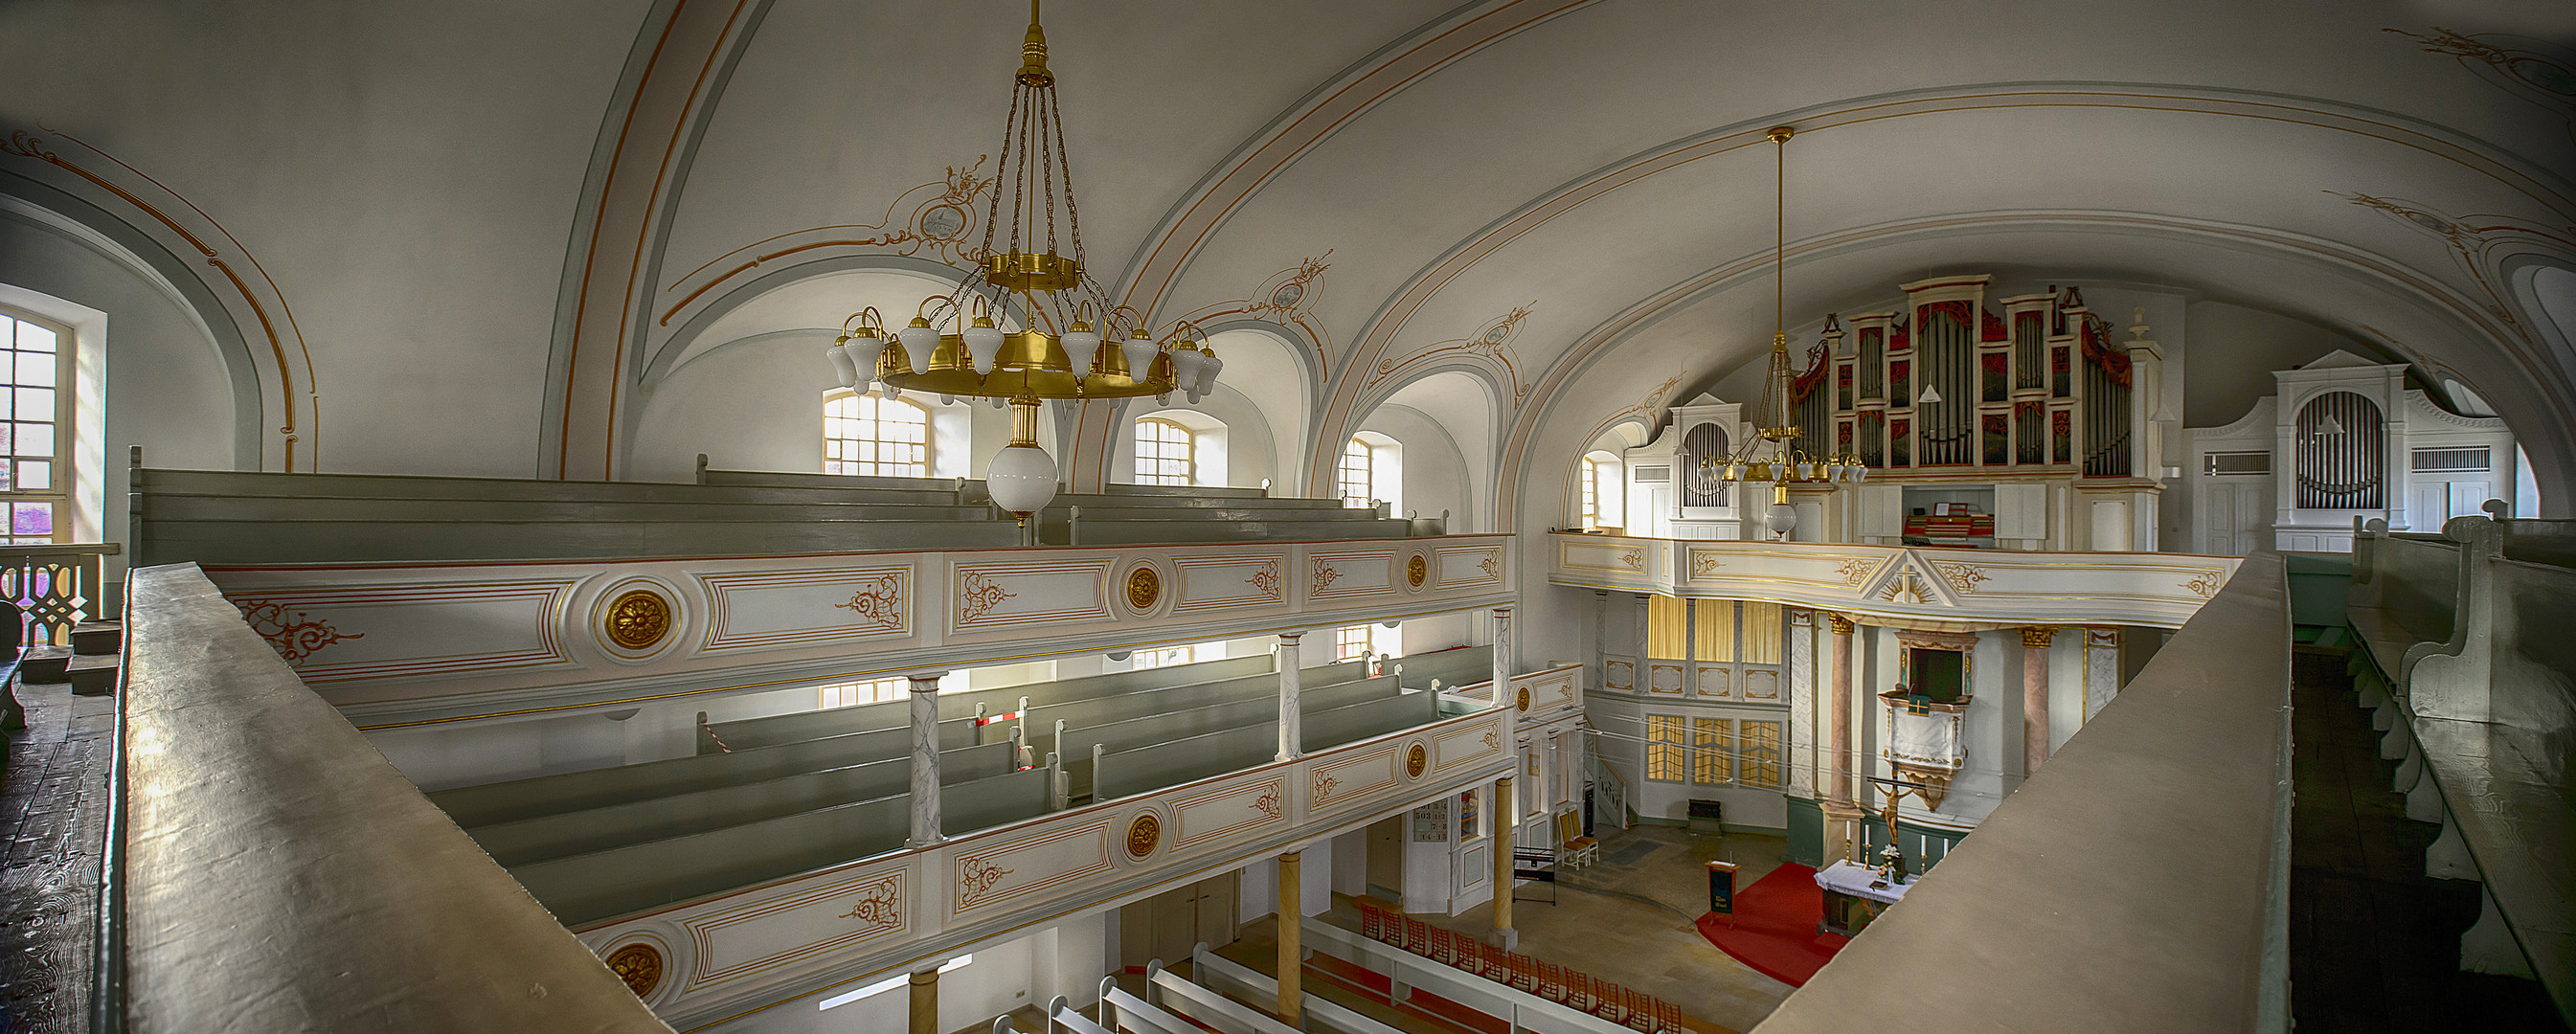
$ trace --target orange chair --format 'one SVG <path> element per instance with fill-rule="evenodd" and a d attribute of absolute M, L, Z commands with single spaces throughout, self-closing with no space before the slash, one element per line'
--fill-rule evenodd
<path fill-rule="evenodd" d="M 1562 864 L 1579 869 L 1598 860 L 1600 845 L 1596 838 L 1582 834 L 1580 816 L 1575 810 L 1558 813 L 1556 820 Z"/>

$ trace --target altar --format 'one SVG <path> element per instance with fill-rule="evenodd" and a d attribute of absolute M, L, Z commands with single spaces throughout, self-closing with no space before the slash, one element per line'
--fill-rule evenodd
<path fill-rule="evenodd" d="M 1882 879 L 1878 869 L 1857 864 L 1847 860 L 1839 860 L 1814 874 L 1815 883 L 1824 891 L 1823 921 L 1819 925 L 1820 932 L 1854 936 L 1889 906 L 1901 900 L 1912 882 L 1892 883 Z"/>

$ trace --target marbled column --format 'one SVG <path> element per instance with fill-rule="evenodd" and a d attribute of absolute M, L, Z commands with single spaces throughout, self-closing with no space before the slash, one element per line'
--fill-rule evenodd
<path fill-rule="evenodd" d="M 1832 633 L 1831 691 L 1830 779 L 1830 800 L 1847 804 L 1852 801 L 1852 736 L 1854 623 L 1846 616 L 1829 612 L 1826 616 Z"/>
<path fill-rule="evenodd" d="M 911 733 L 910 809 L 911 817 L 909 847 L 926 847 L 942 841 L 938 731 L 938 684 L 944 673 L 922 673 L 909 676 L 909 713 Z"/>
<path fill-rule="evenodd" d="M 1518 809 L 1514 791 L 1514 779 L 1508 776 L 1496 780 L 1492 812 L 1494 833 L 1490 847 L 1494 863 L 1492 906 L 1492 920 L 1496 941 L 1508 950 L 1514 946 L 1517 936 L 1513 929 L 1514 869 L 1513 850 L 1515 846 Z"/>
<path fill-rule="evenodd" d="M 1607 662 L 1606 615 L 1608 607 L 1609 593 L 1605 591 L 1596 591 L 1593 618 L 1593 661 L 1590 685 L 1594 690 L 1606 686 Z"/>
<path fill-rule="evenodd" d="M 1514 666 L 1511 651 L 1510 623 L 1511 607 L 1505 606 L 1492 609 L 1494 624 L 1491 663 L 1492 698 L 1501 712 L 1504 731 L 1503 741 L 1508 753 L 1517 754 L 1517 708 L 1511 681 Z"/>
<path fill-rule="evenodd" d="M 1817 781 L 1815 756 L 1818 723 L 1815 713 L 1815 613 L 1807 610 L 1792 610 L 1790 616 L 1786 654 L 1790 705 L 1789 741 L 1791 790 L 1800 795 L 1813 795 Z"/>
<path fill-rule="evenodd" d="M 935 965 L 930 969 L 909 974 L 910 1000 L 908 1031 L 912 1034 L 943 1034 L 938 1015 L 938 971 Z"/>
<path fill-rule="evenodd" d="M 2088 721 L 2118 693 L 2120 673 L 2119 652 L 2121 631 L 2117 628 L 2085 628 L 2084 718 Z"/>
<path fill-rule="evenodd" d="M 1281 633 L 1278 637 L 1276 660 L 1278 668 L 1278 744 L 1276 760 L 1291 761 L 1302 755 L 1301 711 L 1299 702 L 1300 682 L 1300 665 L 1299 644 L 1301 633 Z"/>
<path fill-rule="evenodd" d="M 2051 737 L 2049 705 L 2050 683 L 2050 645 L 2055 629 L 2045 626 L 2031 626 L 2020 629 L 2023 650 L 2023 736 L 2025 756 L 2024 776 L 2037 773 L 2049 754 Z"/>
<path fill-rule="evenodd" d="M 1278 879 L 1276 929 L 1277 955 L 1277 1016 L 1293 1027 L 1299 1027 L 1302 1002 L 1302 892 L 1301 851 L 1278 855 Z"/>

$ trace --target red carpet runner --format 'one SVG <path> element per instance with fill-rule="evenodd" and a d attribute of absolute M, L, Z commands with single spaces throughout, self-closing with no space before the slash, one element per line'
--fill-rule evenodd
<path fill-rule="evenodd" d="M 1733 917 L 1705 914 L 1696 923 L 1705 939 L 1752 969 L 1795 986 L 1802 986 L 1850 939 L 1817 931 L 1822 918 L 1823 892 L 1813 881 L 1815 869 L 1794 863 L 1785 863 L 1736 895 Z"/>

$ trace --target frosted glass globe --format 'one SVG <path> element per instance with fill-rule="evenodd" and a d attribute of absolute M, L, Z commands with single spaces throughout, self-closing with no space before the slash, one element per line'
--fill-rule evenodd
<path fill-rule="evenodd" d="M 1798 515 L 1794 505 L 1783 503 L 1776 503 L 1769 506 L 1765 512 L 1764 523 L 1766 528 L 1775 535 L 1785 535 L 1794 529 L 1798 522 Z"/>
<path fill-rule="evenodd" d="M 988 468 L 986 482 L 991 499 L 1004 510 L 1023 517 L 1042 509 L 1057 493 L 1058 465 L 1043 449 L 1033 444 L 1015 444 L 1006 447 L 995 455 Z"/>

